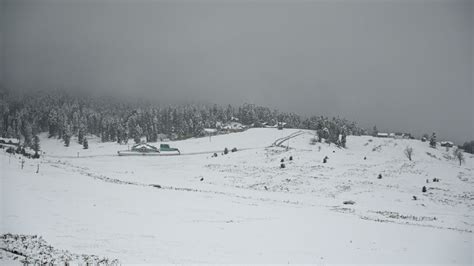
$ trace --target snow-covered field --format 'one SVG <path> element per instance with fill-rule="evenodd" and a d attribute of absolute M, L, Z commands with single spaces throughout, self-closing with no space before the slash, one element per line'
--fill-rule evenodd
<path fill-rule="evenodd" d="M 73 141 L 68 148 L 56 139 L 41 138 L 41 143 L 45 156 L 38 160 L 27 159 L 22 170 L 19 157 L 0 151 L 1 173 L 1 234 L 20 234 L 33 241 L 36 234 L 57 251 L 51 256 L 61 260 L 60 250 L 74 254 L 89 254 L 96 263 L 99 258 L 117 259 L 122 263 L 396 263 L 415 263 L 472 264 L 474 215 L 474 156 L 465 153 L 465 163 L 460 166 L 452 157 L 452 150 L 428 148 L 428 144 L 415 140 L 400 140 L 350 136 L 347 140 L 347 150 L 324 144 L 309 145 L 313 132 L 294 129 L 252 129 L 239 133 L 171 142 L 172 147 L 178 147 L 184 155 L 156 157 L 118 157 L 116 151 L 127 149 L 127 145 L 100 142 L 90 138 L 88 151 Z M 23 255 L 38 256 L 34 248 L 25 249 L 23 241 L 4 235 L 0 254 L 5 263 L 19 263 Z M 281 144 L 285 147 L 269 147 L 275 140 L 292 134 L 297 136 Z M 409 161 L 402 152 L 406 146 L 414 147 L 413 161 Z M 221 155 L 224 147 L 237 148 L 238 152 Z M 81 261 L 79 255 L 69 255 L 71 261 Z M 347 200 L 355 201 L 353 205 L 342 204 Z M 329 157 L 327 164 L 322 162 L 325 156 Z M 220 151 L 215 159 L 212 155 L 216 151 Z M 282 158 L 286 167 L 280 168 Z M 428 192 L 421 192 L 424 185 Z"/>

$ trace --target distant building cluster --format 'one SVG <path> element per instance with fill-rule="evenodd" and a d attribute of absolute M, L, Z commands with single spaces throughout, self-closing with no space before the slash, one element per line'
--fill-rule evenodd
<path fill-rule="evenodd" d="M 404 139 L 414 139 L 414 137 L 409 133 L 399 133 L 401 132 L 393 133 L 386 133 L 378 132 L 377 135 L 377 137 L 384 138 Z"/>

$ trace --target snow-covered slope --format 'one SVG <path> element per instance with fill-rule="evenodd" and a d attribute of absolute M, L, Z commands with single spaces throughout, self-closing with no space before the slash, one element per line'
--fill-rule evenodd
<path fill-rule="evenodd" d="M 0 152 L 2 172 L 2 233 L 41 235 L 50 245 L 76 253 L 94 254 L 129 263 L 172 262 L 181 263 L 216 262 L 318 263 L 322 262 L 351 263 L 414 262 L 471 263 L 474 198 L 474 156 L 465 153 L 465 162 L 460 166 L 452 157 L 452 150 L 428 148 L 428 144 L 415 140 L 400 140 L 349 136 L 346 150 L 326 144 L 309 145 L 314 133 L 295 129 L 251 129 L 240 133 L 170 142 L 171 146 L 179 148 L 184 155 L 164 157 L 118 157 L 116 151 L 127 149 L 127 145 L 100 142 L 96 139 L 89 139 L 89 149 L 85 150 L 72 140 L 71 147 L 64 147 L 58 140 L 42 138 L 41 144 L 45 155 L 39 160 L 27 160 L 22 170 L 19 158 Z M 408 160 L 402 151 L 409 145 L 414 149 L 413 161 Z M 280 147 L 270 146 L 277 140 L 292 134 L 296 137 L 283 142 Z M 238 152 L 221 155 L 225 148 L 237 148 Z M 350 199 L 354 205 L 342 204 Z M 327 164 L 322 162 L 325 156 L 329 157 Z M 282 158 L 286 167 L 280 168 Z M 424 185 L 428 192 L 421 192 Z"/>

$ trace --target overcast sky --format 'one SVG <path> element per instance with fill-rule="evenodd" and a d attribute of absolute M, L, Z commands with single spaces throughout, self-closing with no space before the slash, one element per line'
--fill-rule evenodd
<path fill-rule="evenodd" d="M 168 103 L 197 102 L 227 104 L 254 103 L 302 114 L 317 114 L 346 117 L 370 128 L 376 123 L 380 130 L 406 131 L 418 134 L 436 131 L 441 139 L 460 141 L 474 139 L 473 110 L 473 89 L 474 1 L 303 1 L 149 1 L 3 0 L 0 24 L 2 31 L 1 41 L 2 61 L 0 80 L 4 86 L 14 90 L 57 89 L 127 92 Z"/>

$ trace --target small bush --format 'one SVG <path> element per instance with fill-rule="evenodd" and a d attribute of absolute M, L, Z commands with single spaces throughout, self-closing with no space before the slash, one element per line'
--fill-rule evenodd
<path fill-rule="evenodd" d="M 292 161 L 293 159 L 292 155 L 291 157 L 290 155 L 289 160 Z"/>
<path fill-rule="evenodd" d="M 412 161 L 413 149 L 412 147 L 407 146 L 404 151 L 405 156 L 411 161 Z"/>
<path fill-rule="evenodd" d="M 224 155 L 228 154 L 229 151 L 227 147 L 224 149 Z"/>
<path fill-rule="evenodd" d="M 283 157 L 280 161 L 282 164 L 284 161 Z"/>
<path fill-rule="evenodd" d="M 378 179 L 382 179 L 382 174 L 379 174 L 378 177 Z"/>
<path fill-rule="evenodd" d="M 323 163 L 327 163 L 328 158 L 326 155 L 323 160 Z"/>
<path fill-rule="evenodd" d="M 284 163 L 281 163 L 280 168 L 285 168 L 286 167 Z"/>
<path fill-rule="evenodd" d="M 237 148 L 234 147 L 231 151 L 232 152 L 237 152 Z"/>
<path fill-rule="evenodd" d="M 426 186 L 424 186 L 423 185 L 422 190 L 423 193 L 427 192 L 427 190 Z"/>

